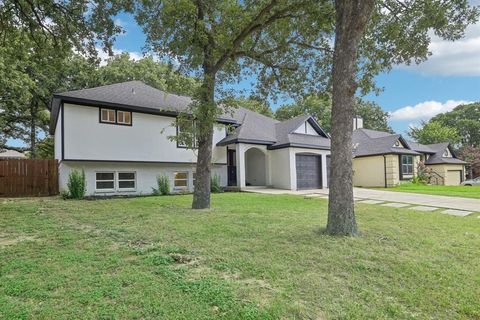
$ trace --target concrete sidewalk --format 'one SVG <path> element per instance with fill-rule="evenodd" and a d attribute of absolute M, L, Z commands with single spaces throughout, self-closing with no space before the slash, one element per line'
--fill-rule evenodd
<path fill-rule="evenodd" d="M 354 188 L 354 197 L 357 199 L 368 199 L 389 202 L 393 202 L 406 203 L 414 205 L 460 210 L 478 212 L 480 212 L 480 199 L 476 199 L 456 197 L 441 196 L 389 191 L 358 188 Z M 310 195 L 317 194 L 319 195 L 328 196 L 329 189 L 320 189 L 299 191 L 295 191 L 276 189 L 263 188 L 263 189 L 251 188 L 244 191 L 271 194 L 279 194 Z"/>

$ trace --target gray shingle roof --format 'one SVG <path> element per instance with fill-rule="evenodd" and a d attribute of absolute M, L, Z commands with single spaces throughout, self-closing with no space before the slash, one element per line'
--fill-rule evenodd
<path fill-rule="evenodd" d="M 444 143 L 425 145 L 403 139 L 401 135 L 366 129 L 358 129 L 353 132 L 354 156 L 357 157 L 387 154 L 410 154 L 415 155 L 426 154 L 430 155 L 425 164 L 465 164 L 467 163 L 457 158 L 450 148 L 448 143 Z M 393 147 L 397 139 L 405 145 L 405 148 Z M 448 147 L 453 157 L 443 157 L 443 153 Z"/>
<path fill-rule="evenodd" d="M 354 156 L 357 157 L 377 155 L 388 154 L 402 154 L 419 155 L 419 153 L 408 148 L 408 145 L 401 135 L 366 129 L 358 129 L 353 132 L 352 140 L 354 151 Z M 399 140 L 407 147 L 395 147 L 394 145 Z"/>
<path fill-rule="evenodd" d="M 216 145 L 226 145 L 240 142 L 249 143 L 259 143 L 268 145 L 270 149 L 275 149 L 285 147 L 302 147 L 318 149 L 330 149 L 330 140 L 327 136 L 311 116 L 303 115 L 282 122 L 241 107 L 234 111 L 233 118 L 241 125 L 234 130 L 236 131 L 223 139 Z M 321 135 L 320 136 L 303 134 L 293 133 L 301 124 L 307 121 L 314 125 Z"/>
<path fill-rule="evenodd" d="M 429 149 L 435 152 L 434 154 L 429 157 L 425 163 L 426 164 L 466 164 L 466 162 L 461 160 L 457 158 L 450 148 L 448 143 L 440 143 L 438 144 L 434 144 L 426 145 Z M 447 148 L 448 150 L 449 148 L 451 155 L 452 153 L 452 157 L 444 157 L 443 154 Z"/>
<path fill-rule="evenodd" d="M 116 107 L 120 107 L 127 110 L 142 112 L 174 115 L 179 113 L 188 111 L 188 107 L 192 101 L 191 97 L 167 93 L 147 85 L 140 81 L 130 81 L 120 83 L 79 90 L 60 93 L 55 94 L 52 102 L 51 111 L 51 120 L 50 133 L 53 134 L 55 129 L 55 124 L 61 102 L 63 101 Z M 223 116 L 219 117 L 218 121 L 231 122 L 234 121 L 227 113 Z"/>

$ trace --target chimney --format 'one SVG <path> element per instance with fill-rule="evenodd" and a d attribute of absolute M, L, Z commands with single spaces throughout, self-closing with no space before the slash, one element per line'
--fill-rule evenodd
<path fill-rule="evenodd" d="M 353 121 L 353 130 L 359 129 L 363 128 L 363 118 L 362 118 L 358 116 L 354 116 Z"/>

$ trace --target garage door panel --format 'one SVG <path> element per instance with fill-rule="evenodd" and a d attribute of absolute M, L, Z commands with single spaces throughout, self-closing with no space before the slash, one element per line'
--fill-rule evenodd
<path fill-rule="evenodd" d="M 297 184 L 297 189 L 313 189 L 322 187 L 321 180 L 322 180 L 321 173 L 321 156 L 315 155 L 296 155 L 296 162 Z"/>
<path fill-rule="evenodd" d="M 447 179 L 446 184 L 449 185 L 459 185 L 461 182 L 461 177 L 462 171 L 460 170 L 451 170 L 447 171 Z"/>

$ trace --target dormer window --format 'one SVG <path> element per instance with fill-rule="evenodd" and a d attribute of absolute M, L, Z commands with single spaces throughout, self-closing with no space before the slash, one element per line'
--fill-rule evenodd
<path fill-rule="evenodd" d="M 394 147 L 401 148 L 399 147 L 403 147 L 399 140 L 397 140 L 394 145 Z"/>
<path fill-rule="evenodd" d="M 451 157 L 451 154 L 448 149 L 445 149 L 445 150 L 442 156 L 445 157 Z"/>
<path fill-rule="evenodd" d="M 132 116 L 131 112 L 104 108 L 100 108 L 100 123 L 105 123 L 131 126 L 132 122 Z"/>

